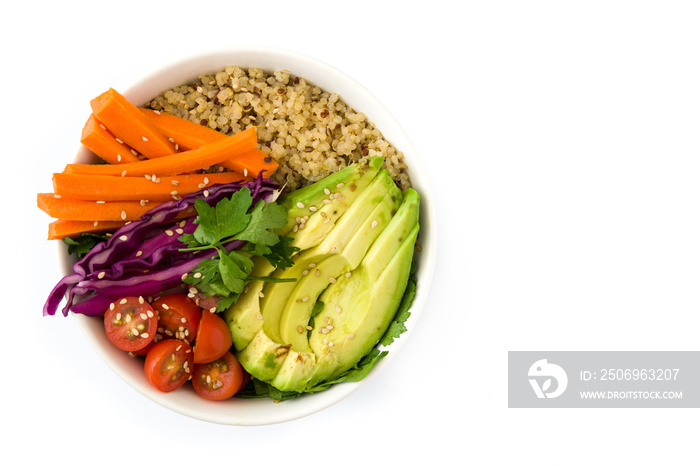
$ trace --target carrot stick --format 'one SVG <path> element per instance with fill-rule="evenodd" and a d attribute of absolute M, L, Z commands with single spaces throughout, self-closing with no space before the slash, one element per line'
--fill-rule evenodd
<path fill-rule="evenodd" d="M 160 130 L 133 104 L 117 91 L 112 88 L 101 94 L 90 102 L 94 114 L 109 130 L 115 136 L 148 158 L 156 158 L 174 154 L 176 151 L 174 146 Z"/>
<path fill-rule="evenodd" d="M 226 135 L 208 127 L 197 124 L 189 120 L 167 113 L 139 107 L 139 110 L 150 120 L 169 138 L 171 138 L 180 150 L 188 150 L 195 149 L 222 139 L 227 137 Z"/>
<path fill-rule="evenodd" d="M 156 175 L 157 177 L 177 175 L 201 169 L 218 163 L 225 159 L 254 149 L 256 144 L 256 131 L 254 126 L 234 135 L 200 148 L 163 157 L 124 164 L 114 165 L 67 164 L 64 173 L 92 175 L 133 176 Z"/>
<path fill-rule="evenodd" d="M 174 115 L 145 108 L 138 109 L 149 118 L 167 137 L 175 142 L 181 150 L 192 150 L 221 140 L 230 137 L 208 127 L 202 126 L 191 121 Z M 246 172 L 250 176 L 256 176 L 261 170 L 265 170 L 264 177 L 268 179 L 278 168 L 278 163 L 264 152 L 258 149 L 254 149 L 249 154 L 229 158 L 218 163 L 228 169 L 242 173 Z"/>
<path fill-rule="evenodd" d="M 265 170 L 262 177 L 269 178 L 275 172 L 278 167 L 278 163 L 264 152 L 256 148 L 231 157 L 219 163 L 219 165 L 247 176 L 256 176 L 261 170 Z"/>
<path fill-rule="evenodd" d="M 49 223 L 48 231 L 48 240 L 61 239 L 67 237 L 76 237 L 83 233 L 103 233 L 109 231 L 115 230 L 126 224 L 126 221 L 87 221 L 65 220 L 59 219 Z"/>
<path fill-rule="evenodd" d="M 139 161 L 139 158 L 130 151 L 134 150 L 129 146 L 115 138 L 97 118 L 92 113 L 83 127 L 81 138 L 81 143 L 92 152 L 107 162 L 113 164 L 118 164 Z"/>
<path fill-rule="evenodd" d="M 158 202 L 120 201 L 90 201 L 67 198 L 53 193 L 38 193 L 37 198 L 37 206 L 52 218 L 69 220 L 92 221 L 131 221 L 139 219 L 144 213 L 159 204 Z"/>
<path fill-rule="evenodd" d="M 139 177 L 123 177 L 119 176 L 54 173 L 53 178 L 54 192 L 64 197 L 83 200 L 121 201 L 132 200 L 167 201 L 202 189 L 213 184 L 230 183 L 241 181 L 246 182 L 252 180 L 234 172 L 224 172 L 209 174 L 191 174 L 160 178 L 157 182 L 153 182 L 151 178 Z"/>

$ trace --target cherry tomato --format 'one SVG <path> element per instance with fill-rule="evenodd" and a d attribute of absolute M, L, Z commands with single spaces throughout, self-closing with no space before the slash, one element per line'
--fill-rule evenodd
<path fill-rule="evenodd" d="M 232 345 L 232 338 L 229 327 L 221 317 L 208 311 L 204 311 L 198 327 L 194 348 L 194 360 L 195 364 L 205 363 L 213 361 L 221 357 L 229 350 Z"/>
<path fill-rule="evenodd" d="M 145 359 L 144 369 L 147 378 L 152 385 L 162 392 L 170 392 L 180 387 L 189 380 L 191 371 L 193 366 L 193 352 L 191 346 L 185 341 L 174 339 L 166 339 L 155 344 L 149 351 Z"/>
<path fill-rule="evenodd" d="M 242 367 L 233 354 L 227 351 L 223 356 L 211 362 L 200 364 L 195 364 L 192 376 L 192 384 L 195 391 L 201 396 L 207 399 L 219 401 L 230 398 L 242 388 L 247 380 L 247 374 Z"/>
<path fill-rule="evenodd" d="M 112 303 L 104 314 L 104 325 L 107 336 L 116 346 L 125 351 L 137 351 L 147 346 L 154 338 L 157 328 L 157 317 L 152 307 L 141 297 L 126 297 Z"/>
<path fill-rule="evenodd" d="M 156 311 L 158 318 L 158 333 L 164 338 L 174 338 L 186 341 L 191 344 L 196 336 L 197 330 L 202 313 L 200 308 L 189 298 L 184 294 L 177 293 L 175 294 L 170 294 L 160 297 L 154 301 L 152 307 Z"/>

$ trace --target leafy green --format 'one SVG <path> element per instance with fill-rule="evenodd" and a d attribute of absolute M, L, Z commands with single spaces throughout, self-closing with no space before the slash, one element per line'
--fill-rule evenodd
<path fill-rule="evenodd" d="M 275 202 L 268 203 L 260 201 L 252 207 L 252 197 L 249 189 L 245 187 L 211 207 L 201 198 L 194 203 L 197 213 L 197 227 L 193 233 L 181 235 L 180 241 L 188 246 L 181 251 L 193 251 L 215 249 L 218 255 L 204 260 L 183 280 L 208 296 L 218 295 L 217 312 L 221 312 L 235 302 L 237 298 L 244 290 L 247 283 L 254 280 L 279 281 L 293 281 L 296 279 L 277 279 L 269 277 L 254 277 L 250 276 L 254 264 L 250 256 L 263 256 L 274 266 L 283 268 L 293 264 L 292 257 L 299 249 L 290 245 L 292 238 L 282 237 L 271 231 L 286 226 L 287 212 L 285 207 Z M 244 241 L 248 243 L 240 250 L 228 251 L 224 246 L 231 241 Z"/>
<path fill-rule="evenodd" d="M 81 235 L 75 238 L 65 237 L 61 240 L 69 247 L 67 249 L 69 254 L 76 254 L 79 260 L 92 249 L 96 245 L 106 240 L 110 237 L 105 234 L 82 233 Z"/>

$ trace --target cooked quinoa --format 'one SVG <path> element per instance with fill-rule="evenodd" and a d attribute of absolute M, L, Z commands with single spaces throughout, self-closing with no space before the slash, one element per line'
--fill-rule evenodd
<path fill-rule="evenodd" d="M 348 165 L 378 154 L 385 158 L 385 167 L 402 190 L 411 186 L 402 153 L 383 138 L 382 134 L 366 116 L 345 104 L 338 94 L 326 91 L 287 71 L 278 70 L 271 74 L 259 68 L 242 68 L 238 66 L 230 66 L 214 74 L 201 76 L 195 82 L 169 89 L 155 98 L 147 105 L 152 109 L 173 114 L 227 134 L 234 134 L 251 126 L 257 126 L 258 147 L 277 161 L 280 166 L 272 178 L 292 190 L 315 182 Z"/>

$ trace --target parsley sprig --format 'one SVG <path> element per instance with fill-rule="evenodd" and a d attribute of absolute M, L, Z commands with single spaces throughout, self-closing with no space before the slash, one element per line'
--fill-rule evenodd
<path fill-rule="evenodd" d="M 254 265 L 252 257 L 257 256 L 263 257 L 276 267 L 284 268 L 293 264 L 292 257 L 299 249 L 290 245 L 292 238 L 282 237 L 271 231 L 286 226 L 287 212 L 285 206 L 272 202 L 260 201 L 252 206 L 253 199 L 249 188 L 245 187 L 228 198 L 224 198 L 214 206 L 210 206 L 202 199 L 197 199 L 195 205 L 198 215 L 196 222 L 198 226 L 193 233 L 183 235 L 178 239 L 188 247 L 181 251 L 196 251 L 214 249 L 218 252 L 214 257 L 202 260 L 196 268 L 185 278 L 184 282 L 196 287 L 199 291 L 208 296 L 218 295 L 217 312 L 223 311 L 236 301 L 248 282 L 256 280 L 273 281 L 292 281 L 296 279 L 279 279 L 271 277 L 255 277 L 250 275 Z M 224 246 L 231 241 L 245 241 L 246 245 L 241 249 L 229 251 Z"/>

